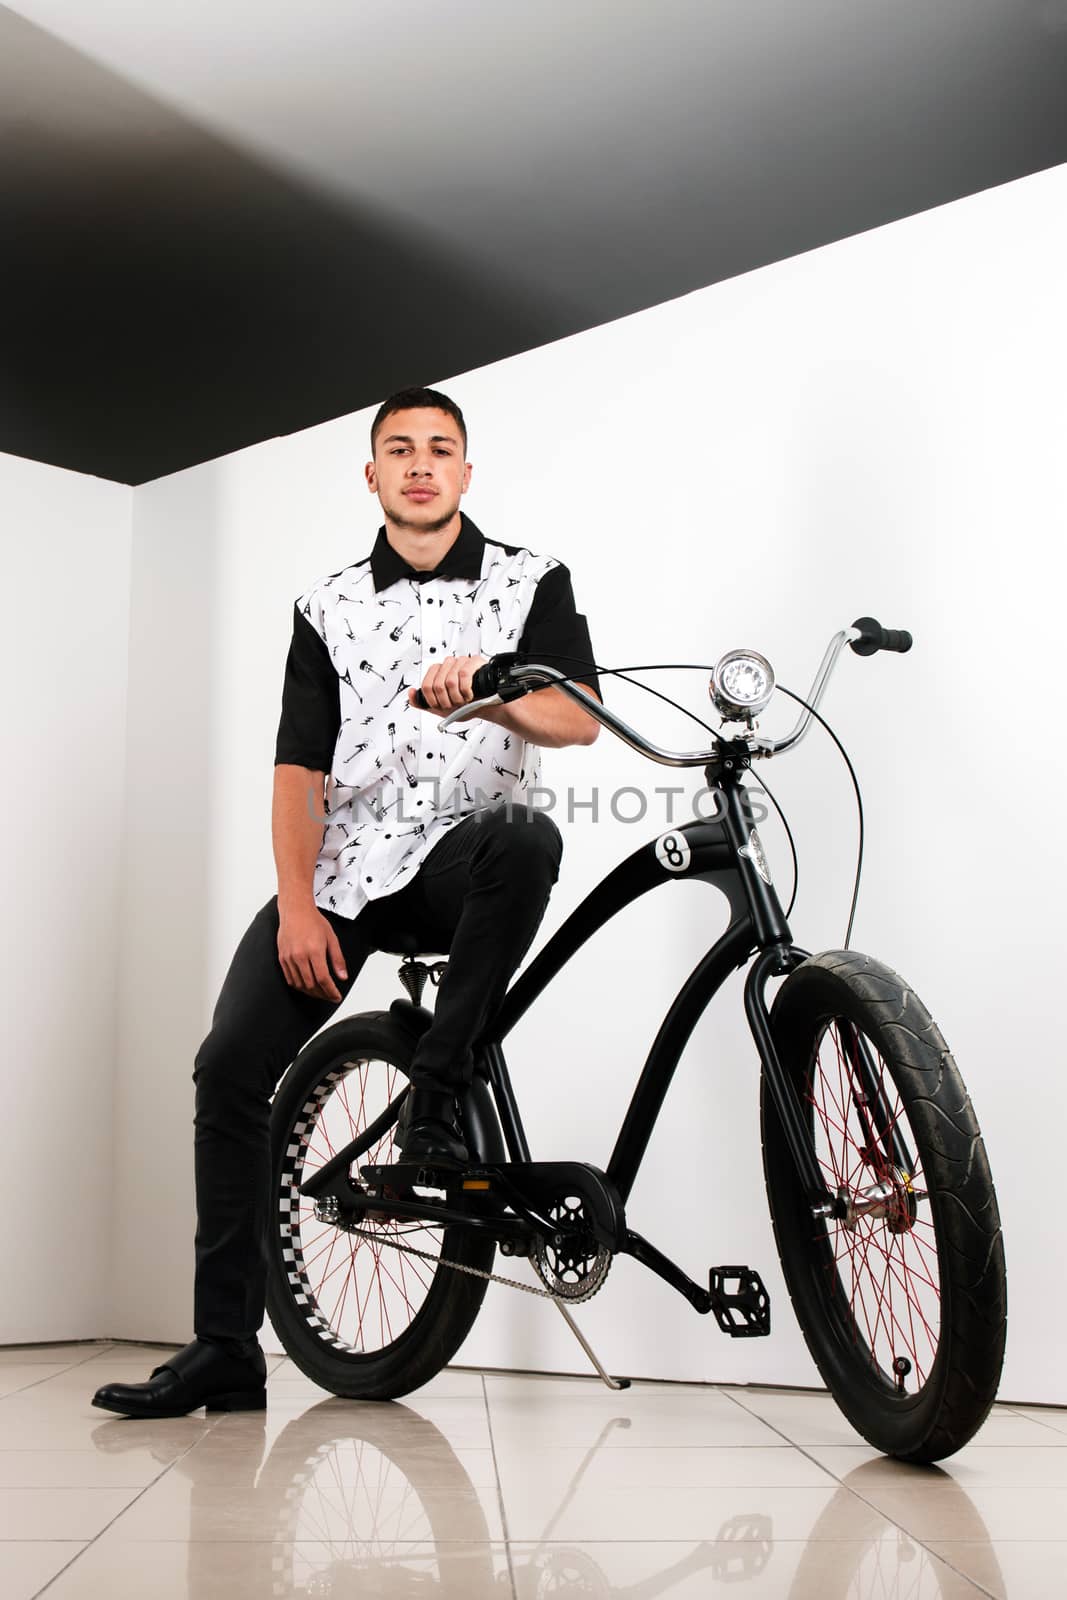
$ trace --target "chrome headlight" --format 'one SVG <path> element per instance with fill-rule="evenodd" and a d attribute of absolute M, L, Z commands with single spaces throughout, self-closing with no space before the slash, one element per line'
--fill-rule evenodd
<path fill-rule="evenodd" d="M 733 650 L 721 657 L 714 668 L 709 692 L 718 710 L 727 719 L 751 719 L 766 707 L 774 691 L 774 674 L 769 662 L 759 653 L 748 650 Z"/>

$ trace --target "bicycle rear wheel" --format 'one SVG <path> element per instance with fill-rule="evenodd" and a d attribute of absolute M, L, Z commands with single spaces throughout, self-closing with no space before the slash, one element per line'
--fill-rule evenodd
<path fill-rule="evenodd" d="M 838 1216 L 814 1219 L 798 1178 L 765 1074 L 761 1087 L 764 1171 L 774 1231 L 786 1283 L 808 1348 L 835 1400 L 854 1427 L 879 1450 L 908 1460 L 931 1462 L 955 1452 L 974 1435 L 992 1406 L 1002 1366 L 1006 1328 L 1006 1285 L 999 1213 L 981 1133 L 961 1078 L 940 1032 L 916 996 L 890 968 L 852 951 L 829 951 L 806 961 L 786 979 L 771 1010 L 771 1029 L 783 1070 L 799 1098 L 827 1186 L 838 1199 Z"/>
<path fill-rule="evenodd" d="M 496 1252 L 494 1239 L 470 1229 L 369 1215 L 357 1234 L 316 1218 L 314 1202 L 298 1193 L 303 1182 L 375 1121 L 406 1085 L 413 1043 L 386 1013 L 370 1013 L 343 1020 L 315 1037 L 294 1060 L 276 1094 L 271 1115 L 273 1202 L 268 1244 L 267 1307 L 272 1324 L 291 1358 L 311 1380 L 341 1397 L 393 1399 L 423 1385 L 451 1359 L 471 1328 L 486 1292 L 487 1281 L 442 1264 L 444 1260 L 488 1272 Z M 395 1161 L 392 1125 L 356 1165 L 384 1164 Z"/>

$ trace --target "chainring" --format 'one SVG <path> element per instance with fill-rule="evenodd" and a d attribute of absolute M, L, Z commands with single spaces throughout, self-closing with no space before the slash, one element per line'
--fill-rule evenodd
<path fill-rule="evenodd" d="M 548 1207 L 544 1213 L 557 1229 L 550 1237 L 542 1239 L 538 1250 L 531 1255 L 531 1261 L 539 1278 L 554 1295 L 571 1303 L 587 1302 L 603 1286 L 611 1266 L 612 1254 L 606 1247 L 598 1243 L 588 1226 L 588 1216 L 580 1196 L 567 1195 Z"/>

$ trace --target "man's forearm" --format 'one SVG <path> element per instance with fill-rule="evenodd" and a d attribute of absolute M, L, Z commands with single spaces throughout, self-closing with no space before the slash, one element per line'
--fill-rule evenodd
<path fill-rule="evenodd" d="M 323 839 L 323 792 L 325 773 L 285 763 L 275 766 L 272 811 L 272 840 L 277 873 L 279 906 L 313 903 L 314 868 Z"/>
<path fill-rule="evenodd" d="M 591 744 L 599 734 L 600 724 L 558 688 L 545 688 L 503 705 L 484 709 L 478 715 L 507 729 L 527 741 L 544 748 L 559 748 L 577 744 Z"/>

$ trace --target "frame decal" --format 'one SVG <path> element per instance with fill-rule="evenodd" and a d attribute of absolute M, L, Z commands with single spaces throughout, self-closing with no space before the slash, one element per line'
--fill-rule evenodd
<path fill-rule="evenodd" d="M 672 829 L 657 838 L 655 842 L 655 855 L 660 864 L 665 870 L 676 873 L 686 872 L 690 864 L 691 856 L 688 839 L 682 829 Z"/>

